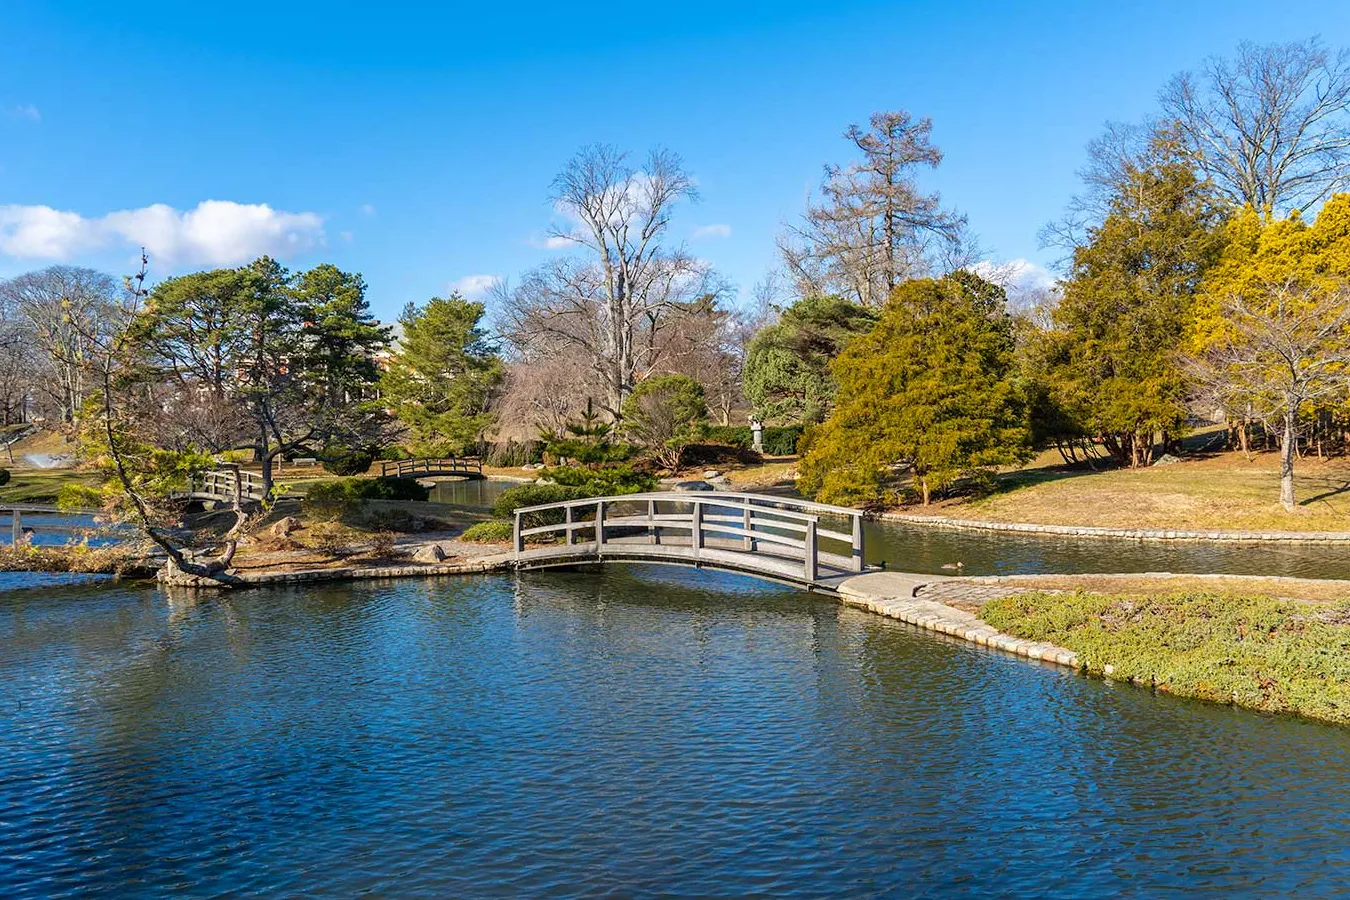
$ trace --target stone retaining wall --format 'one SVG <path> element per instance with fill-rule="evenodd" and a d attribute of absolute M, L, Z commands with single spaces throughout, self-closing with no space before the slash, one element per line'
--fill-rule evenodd
<path fill-rule="evenodd" d="M 1170 529 L 1131 529 L 1090 526 L 1048 525 L 1028 523 L 1010 523 L 897 513 L 883 513 L 878 517 L 883 520 L 951 530 L 1033 534 L 1066 537 L 1084 537 L 1189 542 L 1216 542 L 1258 544 L 1269 543 L 1294 544 L 1350 544 L 1350 532 L 1233 531 L 1213 531 Z"/>

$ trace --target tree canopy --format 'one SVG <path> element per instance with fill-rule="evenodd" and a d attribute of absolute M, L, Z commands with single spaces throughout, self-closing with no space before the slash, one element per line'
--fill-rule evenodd
<path fill-rule="evenodd" d="M 408 428 L 414 453 L 432 456 L 462 454 L 475 447 L 494 420 L 489 404 L 504 375 L 503 366 L 481 325 L 485 305 L 453 294 L 448 298 L 434 297 L 421 307 L 411 304 L 401 313 L 402 336 L 380 384 L 386 400 L 400 421 Z"/>
<path fill-rule="evenodd" d="M 831 366 L 839 387 L 836 407 L 826 422 L 807 433 L 799 483 L 800 489 L 825 501 L 868 505 L 886 501 L 888 483 L 899 469 L 911 473 L 923 502 L 962 475 L 981 474 L 990 467 L 1024 462 L 1031 455 L 1024 400 L 1016 382 L 1013 328 L 1003 290 L 964 270 L 940 279 L 923 279 L 904 283 L 894 292 L 874 329 L 851 342 Z"/>

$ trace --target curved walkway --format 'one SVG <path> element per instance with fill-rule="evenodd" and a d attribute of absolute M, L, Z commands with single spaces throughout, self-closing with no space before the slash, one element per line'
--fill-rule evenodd
<path fill-rule="evenodd" d="M 1179 529 L 1131 529 L 1095 526 L 1051 525 L 1001 522 L 899 513 L 881 513 L 880 520 L 951 530 L 1033 534 L 1067 537 L 1084 537 L 1191 542 L 1318 544 L 1350 543 L 1350 532 L 1242 531 Z"/>

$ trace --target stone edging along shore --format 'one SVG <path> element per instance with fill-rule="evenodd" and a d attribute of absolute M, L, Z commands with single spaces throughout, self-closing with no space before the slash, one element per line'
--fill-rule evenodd
<path fill-rule="evenodd" d="M 1350 532 L 1235 531 L 1213 531 L 1174 529 L 1130 529 L 1093 526 L 1050 525 L 1028 523 L 1011 523 L 898 513 L 882 513 L 877 517 L 882 520 L 950 530 L 1033 534 L 1072 537 L 1122 538 L 1144 540 L 1190 542 L 1313 544 L 1331 544 L 1350 543 Z"/>
<path fill-rule="evenodd" d="M 1052 644 L 1015 637 L 1002 632 L 985 623 L 972 613 L 937 601 L 922 599 L 922 588 L 944 580 L 939 577 L 883 572 L 855 576 L 842 582 L 838 589 L 839 600 L 846 605 L 860 608 L 919 627 L 1034 660 L 1061 665 L 1077 669 L 1082 667 L 1076 652 Z"/>

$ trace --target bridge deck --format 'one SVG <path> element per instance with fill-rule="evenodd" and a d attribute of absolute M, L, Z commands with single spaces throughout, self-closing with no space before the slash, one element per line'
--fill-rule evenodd
<path fill-rule="evenodd" d="M 753 494 L 664 492 L 580 500 L 518 509 L 514 527 L 514 555 L 518 568 L 532 568 L 612 561 L 621 561 L 719 568 L 809 587 L 831 588 L 841 580 L 865 570 L 861 511 Z M 821 521 L 846 520 L 848 530 L 824 528 Z"/>

